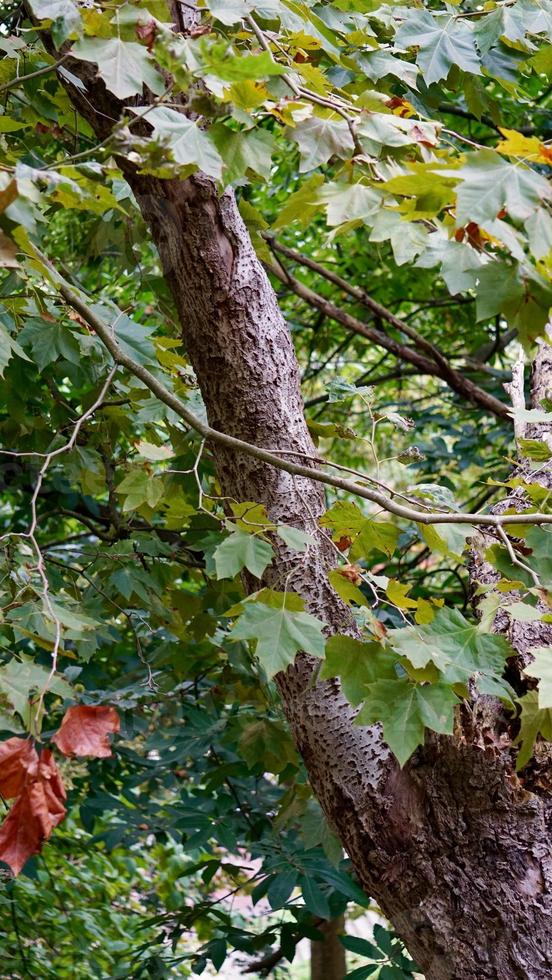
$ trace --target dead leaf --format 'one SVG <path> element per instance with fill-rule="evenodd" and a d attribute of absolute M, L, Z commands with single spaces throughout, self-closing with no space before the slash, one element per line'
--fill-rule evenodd
<path fill-rule="evenodd" d="M 18 875 L 30 857 L 39 852 L 43 842 L 49 838 L 53 830 L 63 819 L 66 813 L 64 803 L 66 795 L 57 766 L 50 750 L 43 749 L 35 766 L 28 770 L 21 792 L 0 828 L 0 860 L 9 865 L 14 875 Z"/>
<path fill-rule="evenodd" d="M 356 564 L 348 564 L 338 569 L 339 574 L 353 584 L 358 586 L 363 583 L 361 569 Z"/>
<path fill-rule="evenodd" d="M 99 758 L 112 756 L 111 747 L 109 741 L 109 735 L 120 730 L 120 720 L 117 711 L 111 706 L 89 706 L 80 705 L 71 707 L 66 711 L 59 730 L 52 740 L 59 750 L 67 756 L 86 756 Z"/>
<path fill-rule="evenodd" d="M 157 33 L 157 26 L 155 20 L 151 19 L 146 23 L 136 25 L 136 34 L 138 38 L 146 44 L 147 50 L 151 52 Z"/>
<path fill-rule="evenodd" d="M 336 543 L 337 548 L 342 552 L 343 552 L 349 549 L 352 543 L 352 538 L 349 536 L 342 536 Z"/>
<path fill-rule="evenodd" d="M 0 190 L 0 213 L 3 213 L 16 198 L 18 193 L 17 184 L 15 179 L 11 179 L 5 187 Z"/>
<path fill-rule="evenodd" d="M 38 756 L 31 739 L 14 737 L 0 743 L 0 793 L 7 799 L 11 799 L 19 795 L 23 788 L 26 778 L 32 769 L 37 770 L 38 764 Z"/>
<path fill-rule="evenodd" d="M 20 264 L 17 259 L 17 248 L 14 242 L 0 230 L 0 268 L 18 268 Z"/>

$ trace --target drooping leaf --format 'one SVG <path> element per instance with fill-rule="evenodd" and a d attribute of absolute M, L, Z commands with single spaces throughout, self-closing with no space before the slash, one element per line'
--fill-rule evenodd
<path fill-rule="evenodd" d="M 7 799 L 11 799 L 19 795 L 30 770 L 38 765 L 38 756 L 31 739 L 15 737 L 0 743 L 0 794 Z"/>
<path fill-rule="evenodd" d="M 49 838 L 53 830 L 64 818 L 66 811 L 64 803 L 66 795 L 56 763 L 49 749 L 43 749 L 33 770 L 29 771 L 21 792 L 0 827 L 0 859 L 10 867 L 14 875 L 18 875 L 30 857 L 39 852 L 43 842 Z"/>
<path fill-rule="evenodd" d="M 76 705 L 68 708 L 63 717 L 59 731 L 54 736 L 52 741 L 63 754 L 69 756 L 104 758 L 113 755 L 108 736 L 120 730 L 120 718 L 115 708 L 111 706 Z"/>
<path fill-rule="evenodd" d="M 9 363 L 14 354 L 28 361 L 30 359 L 17 341 L 15 341 L 0 322 L 0 377 L 3 377 L 5 369 Z"/>
<path fill-rule="evenodd" d="M 530 761 L 536 739 L 539 734 L 548 741 L 552 741 L 552 709 L 548 708 L 544 709 L 539 708 L 537 691 L 530 691 L 517 701 L 521 707 L 520 730 L 513 744 L 521 745 L 516 762 L 516 768 L 519 772 Z"/>
<path fill-rule="evenodd" d="M 299 222 L 302 227 L 308 226 L 315 214 L 321 211 L 323 206 L 320 189 L 324 183 L 324 176 L 316 173 L 303 183 L 296 192 L 290 195 L 277 217 L 272 227 L 275 230 L 286 227 L 295 221 Z"/>
<path fill-rule="evenodd" d="M 316 542 L 312 535 L 304 531 L 300 528 L 293 527 L 289 525 L 278 525 L 277 532 L 279 536 L 285 543 L 288 547 L 298 552 L 303 553 Z"/>

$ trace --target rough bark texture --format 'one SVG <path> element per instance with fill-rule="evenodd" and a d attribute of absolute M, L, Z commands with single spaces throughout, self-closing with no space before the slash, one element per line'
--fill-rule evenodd
<path fill-rule="evenodd" d="M 319 928 L 324 937 L 323 941 L 311 941 L 310 946 L 311 957 L 310 964 L 310 980 L 343 980 L 346 974 L 346 959 L 345 950 L 338 937 L 345 933 L 345 925 L 344 916 L 340 917 L 323 923 Z"/>
<path fill-rule="evenodd" d="M 465 711 L 453 738 L 431 738 L 401 772 L 382 741 L 378 727 L 355 727 L 354 713 L 334 681 L 309 687 L 313 663 L 302 655 L 279 681 L 283 704 L 314 789 L 329 822 L 349 854 L 364 889 L 379 902 L 429 980 L 546 980 L 552 973 L 550 927 L 552 908 L 552 873 L 549 838 L 552 809 L 550 793 L 541 785 L 525 785 L 515 776 L 506 718 L 483 703 Z M 140 176 L 124 161 L 122 165 L 155 241 L 182 324 L 183 337 L 201 388 L 211 426 L 273 450 L 313 452 L 303 415 L 298 370 L 292 343 L 273 291 L 256 256 L 231 192 L 219 197 L 211 181 L 200 175 L 181 181 Z M 325 504 L 320 485 L 292 477 L 247 456 L 232 455 L 220 447 L 212 447 L 224 494 L 264 503 L 272 516 L 312 532 Z M 331 552 L 320 531 L 316 550 L 294 564 L 290 586 L 306 597 L 309 607 L 335 631 L 351 628 L 349 614 L 327 583 Z M 91 65 L 70 61 L 69 66 L 86 84 L 85 98 L 69 85 L 70 95 L 101 137 L 122 108 L 95 78 Z M 289 555 L 282 551 L 267 580 L 279 588 L 290 571 Z"/>

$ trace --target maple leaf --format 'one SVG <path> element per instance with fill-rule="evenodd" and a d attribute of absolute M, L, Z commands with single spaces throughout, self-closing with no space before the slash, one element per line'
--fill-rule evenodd
<path fill-rule="evenodd" d="M 31 739 L 14 737 L 0 743 L 0 792 L 6 799 L 17 797 L 22 790 L 29 771 L 38 764 L 38 756 Z"/>
<path fill-rule="evenodd" d="M 321 658 L 324 654 L 323 623 L 315 617 L 307 613 L 289 608 L 289 595 L 280 594 L 283 604 L 275 608 L 261 602 L 248 605 L 230 634 L 230 639 L 237 640 L 250 639 L 256 641 L 256 653 L 269 679 L 293 663 L 296 655 L 300 650 Z M 284 607 L 287 601 L 288 608 Z"/>
<path fill-rule="evenodd" d="M 79 705 L 68 708 L 64 716 L 59 730 L 52 740 L 57 747 L 65 756 L 86 756 L 99 758 L 112 756 L 112 752 L 108 736 L 120 730 L 120 720 L 116 709 L 111 706 L 89 706 Z"/>
<path fill-rule="evenodd" d="M 66 813 L 64 804 L 66 793 L 55 761 L 49 749 L 43 749 L 34 766 L 29 768 L 21 792 L 0 828 L 0 860 L 10 867 L 14 875 L 18 875 L 30 857 L 39 852 L 43 842 L 49 838 L 53 830 L 63 819 Z"/>

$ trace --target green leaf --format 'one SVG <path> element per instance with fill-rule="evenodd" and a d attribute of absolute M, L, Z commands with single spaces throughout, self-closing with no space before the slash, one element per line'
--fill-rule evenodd
<path fill-rule="evenodd" d="M 75 365 L 79 364 L 82 356 L 77 339 L 65 324 L 33 317 L 26 320 L 24 328 L 19 332 L 19 339 L 24 347 L 30 348 L 34 360 L 40 372 L 49 364 L 61 358 Z"/>
<path fill-rule="evenodd" d="M 345 159 L 350 157 L 354 149 L 354 144 L 349 127 L 346 121 L 342 119 L 329 119 L 315 116 L 300 123 L 291 133 L 292 138 L 298 143 L 301 155 L 300 172 L 306 172 L 326 163 L 333 155 Z"/>
<path fill-rule="evenodd" d="M 309 613 L 293 611 L 283 605 L 279 608 L 273 608 L 262 601 L 245 605 L 244 611 L 229 635 L 230 640 L 241 640 L 248 639 L 256 641 L 256 653 L 269 679 L 292 664 L 298 651 L 302 651 L 321 658 L 324 656 L 324 637 L 322 631 L 325 625 Z"/>
<path fill-rule="evenodd" d="M 52 20 L 62 17 L 72 16 L 76 9 L 74 3 L 69 0 L 29 0 L 29 5 L 32 12 L 36 17 Z"/>
<path fill-rule="evenodd" d="M 176 162 L 185 165 L 190 165 L 217 179 L 221 179 L 223 166 L 223 161 L 212 139 L 194 122 L 188 119 L 181 113 L 166 107 L 158 107 L 148 112 L 148 121 L 153 125 L 155 133 L 167 140 L 167 144 Z"/>
<path fill-rule="evenodd" d="M 542 440 L 534 439 L 519 438 L 517 442 L 520 453 L 524 456 L 536 462 L 545 462 L 552 458 L 552 452 L 546 443 Z"/>
<path fill-rule="evenodd" d="M 352 601 L 358 605 L 367 605 L 368 601 L 366 597 L 359 587 L 352 582 L 337 569 L 333 569 L 328 574 L 329 581 L 332 587 L 343 601 L 350 605 Z"/>
<path fill-rule="evenodd" d="M 322 210 L 322 200 L 320 194 L 320 189 L 324 183 L 324 177 L 320 174 L 313 174 L 296 192 L 290 195 L 272 226 L 274 230 L 286 227 L 295 221 L 299 221 L 301 227 L 308 227 L 315 215 Z"/>
<path fill-rule="evenodd" d="M 372 51 L 367 51 L 358 56 L 357 61 L 362 70 L 372 81 L 376 81 L 388 75 L 392 75 L 405 82 L 408 87 L 416 90 L 419 69 L 415 66 L 394 56 L 389 50 L 380 49 Z"/>
<path fill-rule="evenodd" d="M 49 20 L 54 22 L 52 29 L 52 36 L 57 48 L 70 36 L 75 36 L 81 29 L 81 16 L 79 11 L 71 0 L 29 0 L 30 9 L 36 18 Z"/>
<path fill-rule="evenodd" d="M 396 657 L 377 643 L 367 643 L 342 635 L 334 635 L 327 640 L 325 658 L 320 673 L 320 680 L 339 677 L 343 692 L 348 701 L 355 707 L 365 698 L 367 685 L 381 679 L 392 679 L 397 677 L 395 666 Z"/>
<path fill-rule="evenodd" d="M 381 198 L 379 193 L 372 188 L 358 183 L 348 184 L 337 182 L 325 184 L 320 193 L 320 197 L 326 204 L 327 221 L 330 226 L 335 226 L 349 222 L 369 222 L 370 217 L 375 215 L 381 206 Z"/>
<path fill-rule="evenodd" d="M 0 133 L 8 133 L 17 131 L 27 127 L 27 123 L 19 121 L 5 115 L 0 115 Z"/>
<path fill-rule="evenodd" d="M 543 208 L 539 208 L 527 220 L 526 227 L 529 237 L 529 242 L 532 254 L 538 260 L 546 257 L 552 249 L 552 218 L 547 210 Z"/>
<path fill-rule="evenodd" d="M 375 550 L 382 553 L 391 558 L 395 550 L 401 530 L 391 523 L 384 521 L 364 520 L 357 536 L 351 548 L 350 555 L 351 560 L 355 561 L 359 558 L 366 557 Z"/>
<path fill-rule="evenodd" d="M 530 650 L 533 661 L 528 665 L 523 668 L 525 674 L 539 679 L 538 694 L 538 706 L 540 710 L 552 709 L 552 647 L 538 647 Z"/>
<path fill-rule="evenodd" d="M 460 560 L 465 549 L 468 540 L 474 533 L 474 526 L 464 524 L 436 524 L 434 525 L 418 525 L 421 536 L 431 550 L 443 555 Z"/>
<path fill-rule="evenodd" d="M 155 328 L 145 326 L 133 320 L 113 305 L 93 304 L 92 308 L 104 321 L 110 324 L 116 339 L 125 353 L 142 365 L 157 365 L 156 351 L 150 338 Z"/>
<path fill-rule="evenodd" d="M 239 22 L 253 11 L 256 5 L 254 0 L 207 0 L 207 7 L 211 12 L 220 22 L 229 26 Z"/>
<path fill-rule="evenodd" d="M 156 96 L 164 92 L 164 80 L 155 68 L 146 48 L 139 43 L 122 40 L 118 37 L 106 39 L 102 38 L 86 37 L 76 42 L 71 51 L 72 55 L 76 58 L 97 64 L 100 77 L 104 80 L 106 87 L 118 98 L 122 100 L 141 93 L 145 84 Z M 149 114 L 150 122 L 154 112 L 161 111 L 167 112 L 173 110 L 154 110 Z"/>
<path fill-rule="evenodd" d="M 287 546 L 300 553 L 304 553 L 309 547 L 315 544 L 315 539 L 309 534 L 301 529 L 286 525 L 279 525 L 276 530 L 279 536 Z"/>
<path fill-rule="evenodd" d="M 402 767 L 418 746 L 423 744 L 425 726 L 441 734 L 453 734 L 454 708 L 459 701 L 449 686 L 442 683 L 422 685 L 412 683 L 406 678 L 390 680 L 383 679 L 367 686 L 366 699 L 356 719 L 356 724 L 369 725 L 378 722 L 382 722 L 384 739 Z"/>
<path fill-rule="evenodd" d="M 362 120 L 356 130 L 360 143 L 368 154 L 379 157 L 384 147 L 399 147 L 418 144 L 433 145 L 437 144 L 436 128 L 435 124 L 407 119 L 392 114 L 372 113 Z"/>
<path fill-rule="evenodd" d="M 321 527 L 330 528 L 333 532 L 333 536 L 335 541 L 344 536 L 352 536 L 356 535 L 367 521 L 367 519 L 358 506 L 353 501 L 338 501 L 330 507 L 320 519 L 319 523 Z"/>
<path fill-rule="evenodd" d="M 137 509 L 146 503 L 150 508 L 155 508 L 163 495 L 164 485 L 162 478 L 152 476 L 145 468 L 135 467 L 130 469 L 116 488 L 116 492 L 125 497 L 123 508 L 124 513 Z"/>
<path fill-rule="evenodd" d="M 517 701 L 521 708 L 520 725 L 520 730 L 513 743 L 521 746 L 516 762 L 516 770 L 518 771 L 525 767 L 531 758 L 535 741 L 539 734 L 548 741 L 552 741 L 552 709 L 547 708 L 543 710 L 539 708 L 537 691 L 530 691 Z"/>
<path fill-rule="evenodd" d="M 274 557 L 274 551 L 270 543 L 257 536 L 237 529 L 221 542 L 215 550 L 213 555 L 218 579 L 232 578 L 245 568 L 255 577 L 260 578 Z"/>
<path fill-rule="evenodd" d="M 461 178 L 461 183 L 457 190 L 457 224 L 461 225 L 473 222 L 483 225 L 495 219 L 504 207 L 513 220 L 526 221 L 543 201 L 550 199 L 552 192 L 548 183 L 544 177 L 518 162 L 510 162 L 491 149 L 485 149 L 470 154 L 465 165 L 457 170 L 446 172 L 448 176 Z"/>
<path fill-rule="evenodd" d="M 327 898 L 311 875 L 307 875 L 300 877 L 300 883 L 305 904 L 308 910 L 315 916 L 319 918 L 328 919 L 332 918 L 329 903 Z"/>
<path fill-rule="evenodd" d="M 372 229 L 370 233 L 370 240 L 375 242 L 390 241 L 393 250 L 393 254 L 396 264 L 400 266 L 412 261 L 415 257 L 425 250 L 428 238 L 428 231 L 424 226 L 411 220 L 405 220 L 395 212 L 382 209 L 375 217 Z"/>
<path fill-rule="evenodd" d="M 30 359 L 17 341 L 13 339 L 3 325 L 0 322 L 0 377 L 3 377 L 5 369 L 10 361 L 14 354 L 29 362 Z"/>
<path fill-rule="evenodd" d="M 298 876 L 296 870 L 292 868 L 275 876 L 271 881 L 267 891 L 267 896 L 270 906 L 273 910 L 282 908 L 286 903 L 290 897 L 296 886 Z"/>
<path fill-rule="evenodd" d="M 374 959 L 381 959 L 383 955 L 381 951 L 372 943 L 366 940 L 356 936 L 351 936 L 345 935 L 339 937 L 341 943 L 345 949 L 356 954 Z"/>
<path fill-rule="evenodd" d="M 486 320 L 500 312 L 507 314 L 519 307 L 524 301 L 524 288 L 517 275 L 510 269 L 506 272 L 503 264 L 499 262 L 493 262 L 483 267 L 478 275 L 476 309 L 477 321 Z"/>
<path fill-rule="evenodd" d="M 236 132 L 223 125 L 219 125 L 211 128 L 210 134 L 224 162 L 225 170 L 225 181 L 229 182 L 240 180 L 247 176 L 257 175 L 265 180 L 270 179 L 272 156 L 277 146 L 274 137 L 268 131 L 259 129 L 246 132 Z"/>
<path fill-rule="evenodd" d="M 417 601 L 407 595 L 413 586 L 402 583 L 395 579 L 390 579 L 386 589 L 386 594 L 391 603 L 400 609 L 412 609 L 417 607 Z"/>
<path fill-rule="evenodd" d="M 422 72 L 427 85 L 437 82 L 447 77 L 453 64 L 466 71 L 475 74 L 481 74 L 480 62 L 471 25 L 449 13 L 432 15 L 427 10 L 408 11 L 406 22 L 400 27 L 395 36 L 395 43 L 400 46 L 415 46 L 418 50 L 416 62 Z"/>
<path fill-rule="evenodd" d="M 50 679 L 50 668 L 38 665 L 24 655 L 19 659 L 13 658 L 4 666 L 0 668 L 0 689 L 6 696 L 13 708 L 21 717 L 24 723 L 28 724 L 30 715 L 29 700 L 31 694 L 40 693 L 46 689 L 63 698 L 69 698 L 73 696 L 73 691 L 68 683 L 56 674 Z"/>
<path fill-rule="evenodd" d="M 237 82 L 247 80 L 260 80 L 274 76 L 280 76 L 286 74 L 286 67 L 276 62 L 267 50 L 259 54 L 243 54 L 232 56 L 228 56 L 220 60 L 209 60 L 202 74 L 212 74 L 224 81 L 231 82 Z"/>
<path fill-rule="evenodd" d="M 415 669 L 423 668 L 430 662 L 434 663 L 448 684 L 464 683 L 474 675 L 483 675 L 493 679 L 500 685 L 506 657 L 513 655 L 511 647 L 504 637 L 496 634 L 484 633 L 476 626 L 467 621 L 459 610 L 444 607 L 438 611 L 430 624 L 418 625 L 390 631 L 389 641 L 398 655 L 406 658 Z M 505 696 L 509 696 L 508 686 L 504 683 Z"/>

